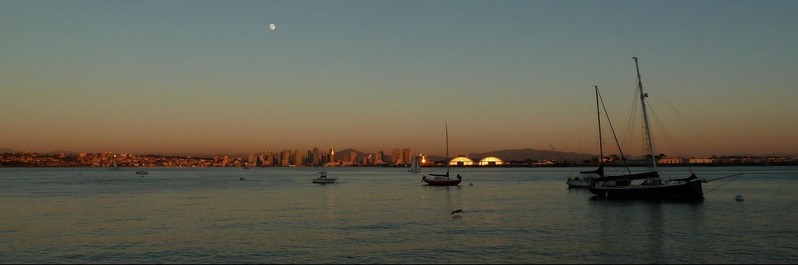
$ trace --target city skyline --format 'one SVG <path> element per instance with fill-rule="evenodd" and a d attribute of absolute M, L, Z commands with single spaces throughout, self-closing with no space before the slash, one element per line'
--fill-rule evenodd
<path fill-rule="evenodd" d="M 600 161 L 609 166 L 638 166 L 647 164 L 648 159 L 642 157 L 622 159 L 615 154 L 606 156 L 601 160 L 591 155 L 569 153 L 562 154 L 549 151 L 545 152 L 530 150 L 519 152 L 515 150 L 476 154 L 472 156 L 458 156 L 447 159 L 441 156 L 412 155 L 409 149 L 395 150 L 390 156 L 382 152 L 372 153 L 363 153 L 352 150 L 343 154 L 332 152 L 324 153 L 317 149 L 308 152 L 285 150 L 278 152 L 255 153 L 236 155 L 190 156 L 172 155 L 109 153 L 55 153 L 45 154 L 24 152 L 18 153 L 0 152 L 0 167 L 102 167 L 116 169 L 127 167 L 242 167 L 246 169 L 254 167 L 359 167 L 363 166 L 392 167 L 409 167 L 417 161 L 419 166 L 423 167 L 448 165 L 453 166 L 523 167 L 576 166 L 594 165 Z M 689 165 L 704 166 L 755 165 L 795 165 L 798 160 L 793 156 L 747 156 L 679 157 L 657 156 L 658 165 L 680 166 Z"/>
<path fill-rule="evenodd" d="M 642 81 L 658 119 L 653 128 L 657 152 L 675 156 L 797 154 L 798 123 L 794 121 L 798 60 L 798 19 L 791 13 L 798 8 L 796 1 L 264 1 L 0 1 L 0 34 L 3 44 L 0 53 L 0 148 L 38 152 L 61 150 L 80 152 L 235 154 L 337 147 L 369 152 L 390 151 L 398 147 L 433 155 L 445 155 L 444 124 L 448 124 L 450 155 L 528 148 L 598 155 L 593 85 L 598 85 L 620 138 L 639 134 L 639 126 L 628 133 L 619 133 L 639 117 L 627 117 L 637 84 L 633 56 L 639 57 Z M 616 153 L 606 127 L 605 154 Z M 637 147 L 628 147 L 636 154 L 644 153 Z M 640 140 L 626 140 L 632 145 L 640 145 Z"/>

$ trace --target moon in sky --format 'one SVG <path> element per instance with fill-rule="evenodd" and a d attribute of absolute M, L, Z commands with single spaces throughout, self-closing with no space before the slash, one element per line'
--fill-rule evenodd
<path fill-rule="evenodd" d="M 276 29 L 276 25 L 272 23 L 270 24 L 269 25 L 270 30 L 272 30 L 272 31 Z"/>

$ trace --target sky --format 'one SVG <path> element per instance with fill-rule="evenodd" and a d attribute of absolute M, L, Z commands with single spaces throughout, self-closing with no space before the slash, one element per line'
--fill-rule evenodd
<path fill-rule="evenodd" d="M 599 87 L 612 127 L 633 152 L 642 153 L 641 142 L 640 113 L 632 114 L 637 86 L 634 57 L 638 57 L 643 86 L 653 113 L 652 128 L 656 152 L 674 156 L 798 154 L 798 15 L 798 1 L 702 0 L 489 0 L 445 0 L 221 1 L 187 0 L 85 1 L 0 0 L 0 148 L 39 152 L 54 151 L 137 153 L 259 153 L 267 151 L 352 148 L 364 152 L 390 152 L 395 148 L 411 148 L 414 153 L 445 154 L 447 126 L 450 155 L 527 148 L 598 154 L 595 87 Z M 604 153 L 617 153 L 608 125 L 602 125 Z"/>

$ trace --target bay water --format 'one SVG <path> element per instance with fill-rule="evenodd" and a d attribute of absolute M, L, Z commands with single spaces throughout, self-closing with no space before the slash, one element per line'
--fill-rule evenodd
<path fill-rule="evenodd" d="M 421 175 L 444 172 L 446 168 L 425 168 L 421 174 L 408 173 L 406 168 L 360 167 L 315 168 L 122 168 L 116 171 L 105 168 L 0 168 L 0 263 L 389 263 L 396 264 L 419 263 L 621 263 L 798 263 L 798 166 L 743 167 L 701 167 L 692 169 L 700 178 L 713 179 L 739 173 L 744 175 L 704 183 L 705 200 L 698 202 L 608 200 L 595 198 L 587 189 L 568 189 L 565 180 L 588 168 L 573 167 L 553 168 L 451 168 L 452 175 L 461 174 L 464 180 L 459 187 L 422 186 Z M 665 167 L 660 170 L 665 179 L 689 176 L 685 167 Z M 334 184 L 312 184 L 321 169 L 339 180 Z M 137 176 L 138 170 L 147 170 L 149 175 Z M 744 195 L 745 201 L 735 201 L 737 194 Z"/>

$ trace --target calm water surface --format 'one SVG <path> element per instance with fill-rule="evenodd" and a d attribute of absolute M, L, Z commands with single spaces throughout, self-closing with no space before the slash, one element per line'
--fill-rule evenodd
<path fill-rule="evenodd" d="M 744 171 L 741 177 L 705 183 L 705 200 L 697 203 L 596 200 L 587 190 L 566 188 L 565 179 L 586 168 L 452 168 L 452 172 L 464 176 L 460 187 L 422 187 L 420 174 L 412 174 L 401 168 L 326 168 L 329 177 L 339 177 L 339 183 L 326 185 L 312 184 L 319 168 L 208 168 L 149 168 L 150 175 L 136 176 L 137 167 L 115 170 L 92 168 L 2 168 L 0 177 L 0 263 L 480 263 L 797 263 L 798 257 L 798 167 L 710 167 L 694 169 L 699 177 L 712 179 Z M 662 168 L 664 177 L 682 177 L 685 168 Z M 746 198 L 742 203 L 733 199 L 738 193 Z M 452 215 L 454 209 L 463 209 L 463 213 Z M 425 173 L 444 170 L 427 168 Z"/>

